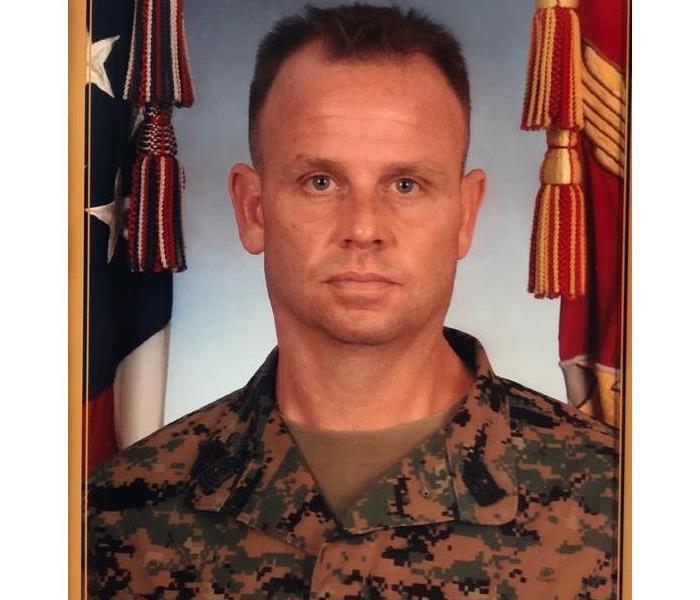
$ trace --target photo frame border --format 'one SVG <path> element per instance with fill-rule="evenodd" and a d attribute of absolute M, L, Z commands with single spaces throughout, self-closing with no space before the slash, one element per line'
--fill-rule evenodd
<path fill-rule="evenodd" d="M 86 399 L 87 343 L 87 297 L 89 292 L 88 263 L 89 228 L 85 208 L 87 191 L 89 187 L 89 97 L 86 93 L 87 77 L 86 69 L 89 49 L 88 16 L 92 11 L 92 0 L 68 0 L 68 304 L 68 549 L 68 599 L 73 600 L 87 598 L 85 519 L 87 503 L 86 431 L 84 404 Z M 632 335 L 631 310 L 632 304 L 631 207 L 632 25 L 632 0 L 628 0 L 626 80 L 628 95 L 626 150 L 625 197 L 623 203 L 623 260 L 622 303 L 625 308 L 622 318 L 621 350 L 623 374 L 621 394 L 620 460 L 618 486 L 619 509 L 618 532 L 618 597 L 622 600 L 632 600 L 632 565 L 631 561 L 632 469 Z"/>

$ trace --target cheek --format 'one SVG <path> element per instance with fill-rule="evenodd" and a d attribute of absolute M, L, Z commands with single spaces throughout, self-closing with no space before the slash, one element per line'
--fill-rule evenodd
<path fill-rule="evenodd" d="M 318 250 L 322 241 L 319 237 L 319 228 L 301 215 L 297 215 L 297 218 L 273 218 L 266 222 L 266 244 L 265 253 L 269 263 L 271 273 L 277 281 L 284 281 L 293 284 L 301 281 L 317 261 Z"/>
<path fill-rule="evenodd" d="M 281 185 L 278 189 L 271 190 L 272 201 L 265 214 L 266 249 L 269 244 L 284 262 L 308 263 L 328 243 L 337 218 L 337 203 L 328 200 L 324 202 L 318 201 L 313 202 L 296 196 Z"/>
<path fill-rule="evenodd" d="M 301 242 L 302 237 L 294 226 L 284 225 L 277 225 L 279 226 L 269 228 L 266 232 L 267 237 L 266 242 L 266 253 L 275 266 L 277 272 L 290 274 L 298 271 L 299 266 L 303 261 L 301 254 L 305 248 Z"/>
<path fill-rule="evenodd" d="M 405 236 L 404 242 L 408 251 L 428 269 L 435 269 L 437 274 L 447 267 L 449 270 L 458 258 L 458 244 L 459 231 L 456 225 L 457 217 L 436 221 L 433 215 L 432 219 L 426 218 Z"/>
<path fill-rule="evenodd" d="M 413 268 L 416 273 L 417 285 L 417 295 L 425 298 L 442 299 L 450 295 L 453 287 L 458 257 L 458 230 L 455 225 L 456 220 L 438 223 L 432 222 L 429 228 L 424 227 L 415 231 L 410 244 L 410 252 L 413 258 Z"/>

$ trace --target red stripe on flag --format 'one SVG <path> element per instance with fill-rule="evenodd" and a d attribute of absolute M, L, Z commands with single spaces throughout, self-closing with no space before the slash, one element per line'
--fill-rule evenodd
<path fill-rule="evenodd" d="M 115 431 L 113 385 L 109 387 L 88 401 L 88 406 L 84 408 L 84 421 L 87 425 L 86 429 L 87 447 L 87 468 L 89 473 L 108 458 L 118 451 Z"/>

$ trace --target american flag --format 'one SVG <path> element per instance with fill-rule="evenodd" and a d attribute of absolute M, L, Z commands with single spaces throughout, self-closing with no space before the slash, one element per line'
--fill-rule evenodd
<path fill-rule="evenodd" d="M 183 0 L 93 0 L 88 18 L 89 39 L 87 85 L 89 137 L 88 196 L 89 231 L 88 242 L 89 278 L 87 284 L 88 321 L 87 344 L 87 399 L 85 406 L 86 461 L 88 472 L 122 447 L 129 445 L 162 425 L 167 363 L 169 322 L 171 317 L 173 285 L 171 270 L 134 272 L 126 237 L 133 165 L 137 157 L 137 139 L 145 108 L 123 100 L 133 32 L 142 29 L 144 11 L 156 11 L 154 26 L 162 25 L 170 13 L 181 18 Z M 183 263 L 172 270 L 184 269 Z M 184 31 L 179 34 L 184 44 Z M 153 64 L 162 67 L 158 59 Z"/>

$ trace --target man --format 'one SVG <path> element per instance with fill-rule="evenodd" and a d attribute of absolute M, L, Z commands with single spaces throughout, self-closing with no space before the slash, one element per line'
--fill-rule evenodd
<path fill-rule="evenodd" d="M 442 326 L 452 293 L 457 261 L 466 256 L 486 180 L 483 171 L 463 172 L 469 137 L 469 85 L 458 43 L 444 29 L 414 12 L 355 5 L 333 9 L 308 8 L 303 16 L 281 21 L 260 45 L 250 96 L 250 142 L 253 167 L 237 163 L 230 172 L 230 186 L 240 239 L 249 253 L 262 253 L 279 345 L 245 387 L 179 420 L 117 456 L 93 475 L 89 491 L 88 558 L 90 596 L 96 598 L 403 598 L 602 599 L 616 596 L 616 438 L 613 430 L 560 403 L 494 375 L 481 345 L 471 336 Z"/>

